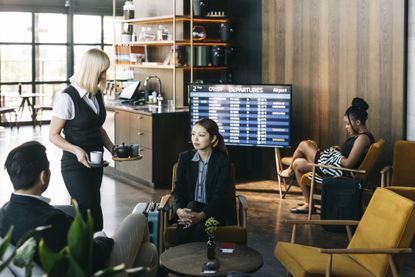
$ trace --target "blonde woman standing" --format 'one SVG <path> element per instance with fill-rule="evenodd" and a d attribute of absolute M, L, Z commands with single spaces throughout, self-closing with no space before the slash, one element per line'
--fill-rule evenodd
<path fill-rule="evenodd" d="M 106 53 L 101 50 L 95 48 L 89 50 L 83 55 L 78 69 L 70 79 L 71 83 L 62 93 L 55 103 L 52 114 L 49 137 L 50 141 L 63 150 L 61 162 L 61 170 L 64 182 L 72 198 L 77 200 L 81 211 L 86 219 L 86 211 L 90 208 L 94 221 L 94 229 L 99 231 L 103 229 L 103 217 L 100 202 L 100 190 L 103 174 L 103 168 L 91 168 L 89 156 L 90 151 L 104 151 L 104 147 L 111 152 L 113 148 L 113 144 L 102 126 L 106 118 L 106 112 L 101 91 L 106 87 L 106 72 L 110 65 L 110 61 Z"/>

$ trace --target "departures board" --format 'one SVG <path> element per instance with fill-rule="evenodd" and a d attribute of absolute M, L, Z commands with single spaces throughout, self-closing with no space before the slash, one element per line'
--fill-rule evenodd
<path fill-rule="evenodd" d="M 221 84 L 209 85 L 192 84 L 188 86 L 189 94 L 190 125 L 193 126 L 194 123 L 203 118 L 209 118 L 216 121 L 222 134 L 227 145 L 237 145 L 271 147 L 289 147 L 291 144 L 291 109 L 292 89 L 291 85 L 265 85 L 261 84 L 255 85 L 225 85 Z"/>

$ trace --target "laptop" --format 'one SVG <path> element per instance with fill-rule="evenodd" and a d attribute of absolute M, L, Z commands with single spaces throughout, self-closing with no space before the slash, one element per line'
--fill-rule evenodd
<path fill-rule="evenodd" d="M 122 100 L 133 100 L 133 99 L 138 97 L 137 95 L 139 86 L 141 82 L 139 81 L 127 81 L 129 82 L 125 82 L 125 86 L 124 88 L 121 92 L 119 96 L 119 99 Z"/>

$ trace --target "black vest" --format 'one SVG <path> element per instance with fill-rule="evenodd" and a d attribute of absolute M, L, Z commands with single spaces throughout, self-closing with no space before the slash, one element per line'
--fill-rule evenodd
<path fill-rule="evenodd" d="M 92 109 L 80 96 L 77 90 L 73 86 L 69 86 L 62 92 L 69 94 L 74 104 L 75 112 L 75 117 L 71 120 L 67 120 L 63 128 L 63 132 L 67 141 L 82 148 L 88 153 L 91 151 L 103 151 L 103 144 L 100 129 L 106 118 L 106 112 L 101 93 L 99 91 L 95 96 L 99 105 L 99 114 L 96 114 Z"/>

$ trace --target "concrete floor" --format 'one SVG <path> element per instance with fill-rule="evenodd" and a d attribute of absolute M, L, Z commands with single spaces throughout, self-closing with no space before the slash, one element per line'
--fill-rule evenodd
<path fill-rule="evenodd" d="M 247 196 L 249 206 L 248 215 L 248 244 L 257 250 L 263 255 L 264 261 L 263 267 L 252 275 L 261 277 L 270 276 L 283 276 L 287 273 L 274 257 L 273 251 L 277 241 L 290 241 L 291 227 L 282 222 L 287 219 L 304 219 L 305 215 L 293 215 L 288 212 L 289 208 L 297 205 L 302 198 L 297 187 L 283 200 L 279 199 L 276 181 L 257 181 L 255 182 L 241 183 L 237 185 L 237 193 Z M 139 202 L 157 201 L 169 190 L 141 188 L 125 184 L 105 175 L 102 186 L 102 204 L 104 215 L 104 229 L 108 235 L 112 235 L 120 221 L 132 210 L 135 204 Z M 0 163 L 2 167 L 9 150 L 23 142 L 30 140 L 37 140 L 45 145 L 51 165 L 52 177 L 49 189 L 43 195 L 52 199 L 52 204 L 69 204 L 69 196 L 64 185 L 60 172 L 60 162 L 61 150 L 50 144 L 47 138 L 48 134 L 48 124 L 41 128 L 37 127 L 35 129 L 29 126 L 21 127 L 19 131 L 15 128 L 0 128 Z M 320 247 L 347 247 L 346 235 L 324 231 L 318 226 L 305 226 L 297 230 L 297 242 Z M 0 173 L 1 190 L 0 197 L 0 206 L 8 201 L 12 188 L 7 173 L 3 169 Z M 400 276 L 415 276 L 415 256 L 412 255 L 403 269 Z"/>

